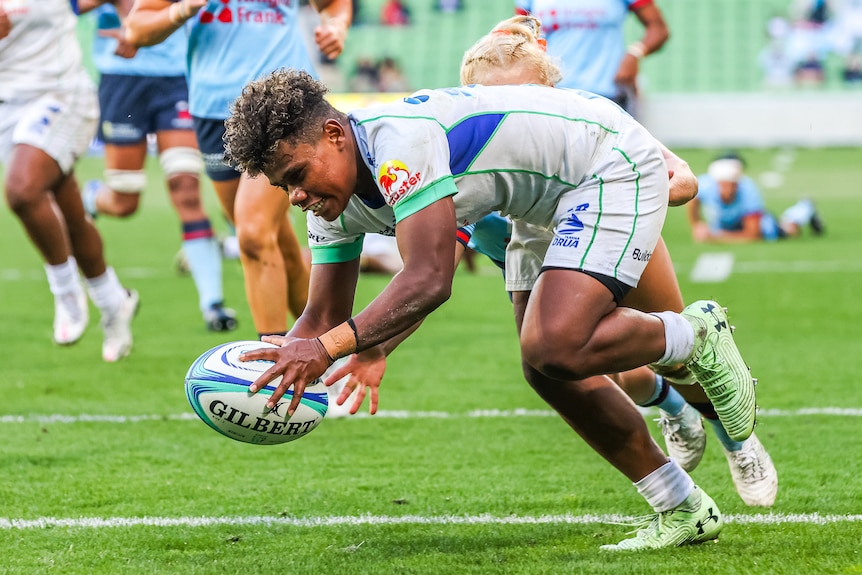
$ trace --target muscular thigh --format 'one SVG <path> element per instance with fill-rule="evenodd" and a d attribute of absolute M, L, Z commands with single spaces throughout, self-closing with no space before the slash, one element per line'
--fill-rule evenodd
<path fill-rule="evenodd" d="M 630 291 L 623 300 L 622 305 L 647 312 L 670 311 L 682 311 L 684 303 L 671 258 L 664 240 L 660 238 L 636 288 Z"/>
<path fill-rule="evenodd" d="M 600 321 L 617 307 L 612 292 L 602 283 L 593 277 L 579 271 L 560 269 L 552 269 L 544 272 L 539 276 L 529 297 L 522 322 L 522 329 L 525 334 L 541 334 L 549 347 L 563 346 L 573 349 L 588 342 Z"/>

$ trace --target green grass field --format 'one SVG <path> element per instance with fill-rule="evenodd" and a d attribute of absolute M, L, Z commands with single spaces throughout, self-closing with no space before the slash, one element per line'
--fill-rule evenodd
<path fill-rule="evenodd" d="M 520 376 L 517 344 L 509 304 L 496 268 L 483 262 L 475 275 L 459 269 L 453 296 L 389 361 L 378 415 L 326 421 L 308 437 L 286 445 L 265 447 L 240 444 L 215 433 L 194 416 L 184 396 L 183 375 L 196 355 L 226 339 L 204 331 L 191 278 L 176 275 L 172 260 L 179 246 L 178 224 L 155 171 L 140 214 L 127 221 L 99 220 L 109 259 L 126 285 L 139 289 L 143 305 L 135 324 L 134 355 L 115 365 L 100 360 L 101 334 L 95 319 L 81 342 L 67 349 L 51 344 L 52 301 L 38 256 L 7 208 L 0 212 L 0 347 L 4 364 L 0 378 L 0 574 L 261 574 L 265 573 L 402 574 L 513 573 L 517 574 L 766 573 L 862 573 L 862 387 L 857 383 L 862 367 L 862 232 L 862 150 L 764 150 L 747 152 L 752 175 L 778 170 L 784 185 L 765 190 L 768 205 L 778 212 L 804 194 L 815 198 L 828 226 L 825 237 L 746 246 L 697 246 L 690 241 L 683 208 L 670 211 L 665 233 L 686 299 L 714 298 L 728 306 L 740 348 L 760 381 L 758 434 L 772 455 L 780 475 L 780 492 L 772 510 L 747 508 L 736 495 L 720 446 L 710 430 L 705 458 L 692 477 L 715 499 L 728 521 L 718 544 L 633 554 L 607 554 L 598 545 L 622 540 L 627 528 L 610 522 L 650 511 L 628 481 L 603 461 L 537 398 Z M 693 283 L 689 277 L 699 255 L 730 251 L 736 260 L 732 275 L 720 283 Z M 238 309 L 241 328 L 228 339 L 254 339 L 238 262 L 226 261 L 227 302 Z M 357 307 L 369 301 L 386 283 L 380 277 L 362 278 Z M 681 151 L 697 172 L 705 169 L 711 151 Z M 101 159 L 87 158 L 78 169 L 82 181 L 99 175 Z M 220 224 L 211 189 L 206 191 L 214 220 Z"/>

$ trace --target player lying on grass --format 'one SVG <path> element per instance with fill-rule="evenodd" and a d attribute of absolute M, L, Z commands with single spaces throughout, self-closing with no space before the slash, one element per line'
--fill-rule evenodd
<path fill-rule="evenodd" d="M 635 286 L 658 241 L 669 199 L 667 169 L 660 147 L 646 130 L 611 102 L 545 86 L 470 87 L 418 92 L 405 100 L 344 115 L 325 101 L 326 87 L 301 71 L 281 70 L 246 86 L 226 124 L 225 147 L 232 162 L 251 175 L 262 173 L 289 192 L 292 203 L 313 214 L 308 220 L 313 259 L 309 304 L 280 348 L 248 352 L 245 360 L 268 359 L 275 364 L 250 387 L 252 393 L 279 376 L 284 376 L 269 400 L 273 407 L 291 385 L 295 393 L 287 411 L 293 412 L 307 383 L 322 374 L 333 360 L 381 343 L 417 323 L 449 298 L 454 271 L 453 244 L 456 228 L 496 211 L 556 231 L 524 312 L 520 337 L 525 376 L 547 402 L 566 410 L 564 417 L 587 441 L 636 484 L 656 513 L 642 534 L 611 549 L 664 547 L 715 539 L 723 524 L 717 508 L 676 462 L 668 461 L 649 434 L 643 419 L 622 391 L 604 375 L 655 363 L 662 365 L 686 364 L 704 386 L 730 434 L 740 441 L 750 436 L 755 421 L 754 382 L 733 341 L 722 307 L 711 301 L 693 303 L 682 313 L 649 314 L 618 306 L 629 290 Z M 362 312 L 351 318 L 358 273 L 358 258 L 364 232 L 391 234 L 393 226 L 405 267 Z M 506 271 L 515 282 L 526 274 L 527 253 L 509 250 Z"/>

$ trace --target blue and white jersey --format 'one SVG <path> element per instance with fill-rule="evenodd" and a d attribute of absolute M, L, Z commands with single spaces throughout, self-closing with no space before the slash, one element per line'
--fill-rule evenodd
<path fill-rule="evenodd" d="M 211 119 L 226 119 L 229 114 L 229 106 L 239 95 L 246 84 L 279 68 L 288 67 L 305 70 L 314 75 L 313 63 L 304 43 L 299 20 L 299 0 L 211 0 L 186 26 L 189 32 L 188 63 L 190 111 L 193 116 Z"/>
<path fill-rule="evenodd" d="M 746 176 L 739 177 L 737 193 L 733 201 L 728 204 L 723 203 L 720 196 L 718 182 L 710 176 L 705 174 L 698 178 L 698 192 L 697 196 L 703 217 L 712 231 L 737 231 L 742 229 L 744 218 L 751 215 L 762 216 L 765 212 L 765 206 L 758 187 L 752 179 Z"/>
<path fill-rule="evenodd" d="M 560 66 L 564 78 L 558 86 L 584 89 L 611 98 L 616 97 L 618 91 L 614 78 L 625 53 L 624 23 L 629 12 L 644 5 L 652 4 L 652 0 L 516 0 L 516 9 L 536 16 L 542 23 L 542 28 L 547 40 L 547 50 Z"/>
<path fill-rule="evenodd" d="M 156 77 L 171 77 L 184 76 L 186 72 L 186 62 L 188 39 L 185 29 L 180 28 L 162 42 L 153 46 L 140 48 L 132 59 L 120 57 L 115 54 L 118 42 L 114 38 L 102 36 L 98 31 L 120 27 L 120 20 L 114 7 L 109 4 L 104 4 L 92 12 L 97 20 L 96 34 L 92 47 L 92 59 L 97 70 L 103 74 L 115 74 Z"/>
<path fill-rule="evenodd" d="M 2 5 L 11 24 L 9 34 L 0 40 L 0 101 L 18 101 L 29 102 L 49 92 L 64 92 L 71 93 L 88 86 L 92 87 L 92 82 L 82 63 L 82 55 L 76 32 L 77 19 L 69 0 L 3 0 Z"/>
<path fill-rule="evenodd" d="M 649 153 L 656 157 L 661 170 L 665 168 L 657 145 L 645 130 L 611 101 L 578 91 L 531 85 L 527 86 L 476 86 L 420 91 L 400 101 L 353 111 L 349 116 L 357 144 L 368 169 L 374 174 L 380 194 L 376 202 L 366 203 L 354 195 L 342 216 L 332 223 L 308 213 L 309 242 L 315 263 L 346 261 L 358 257 L 363 233 L 394 234 L 395 223 L 444 197 L 454 196 L 457 226 L 473 224 L 494 211 L 546 228 L 554 225 L 560 196 L 595 178 L 612 155 L 624 157 L 614 151 L 622 130 L 643 132 Z"/>

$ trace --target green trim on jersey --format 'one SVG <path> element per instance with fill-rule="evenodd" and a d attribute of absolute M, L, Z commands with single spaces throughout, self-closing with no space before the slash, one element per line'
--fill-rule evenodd
<path fill-rule="evenodd" d="M 593 245 L 600 226 L 600 222 L 602 218 L 603 210 L 604 179 L 595 174 L 591 177 L 599 181 L 598 204 L 599 202 L 598 212 L 595 223 L 593 227 L 593 232 L 590 238 L 588 246 L 585 248 L 584 253 L 578 267 L 583 268 L 592 246 Z"/>
<path fill-rule="evenodd" d="M 625 246 L 620 255 L 620 257 L 614 269 L 614 276 L 616 277 L 624 256 L 630 246 L 635 230 L 639 214 L 638 208 L 639 204 L 640 181 L 641 175 L 640 171 L 637 168 L 637 164 L 631 160 L 629 156 L 622 150 L 614 146 L 613 150 L 619 152 L 630 166 L 632 170 L 637 176 L 635 182 L 635 188 L 636 190 L 634 200 L 634 217 L 632 221 L 632 228 Z"/>
<path fill-rule="evenodd" d="M 413 214 L 427 207 L 431 204 L 443 198 L 457 194 L 458 192 L 453 176 L 447 175 L 419 191 L 409 195 L 397 203 L 393 208 L 395 213 L 396 223 Z"/>
<path fill-rule="evenodd" d="M 355 241 L 349 244 L 334 244 L 328 245 L 310 246 L 312 258 L 312 264 L 318 264 L 341 263 L 351 261 L 359 258 L 362 250 L 364 235 Z"/>
<path fill-rule="evenodd" d="M 435 123 L 445 130 L 446 128 L 437 118 L 426 116 L 398 115 L 400 114 L 381 114 L 381 115 L 364 119 L 365 120 L 356 120 L 356 125 L 360 126 L 366 123 L 379 120 L 393 118 L 411 120 L 426 120 Z"/>

